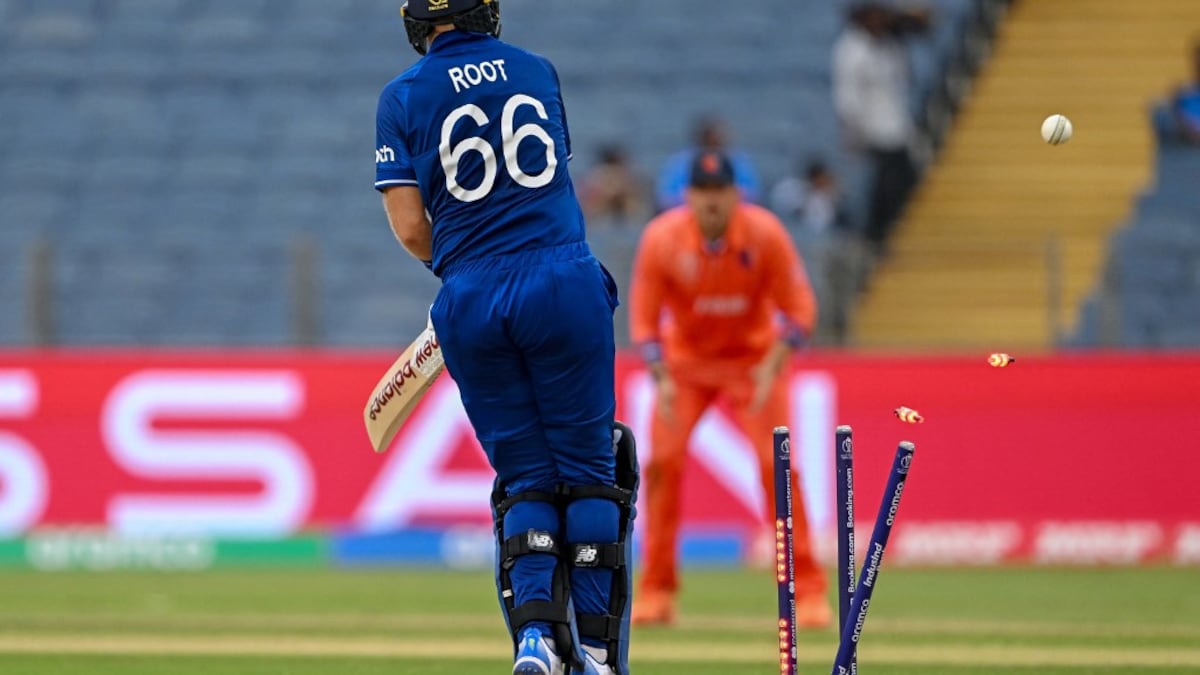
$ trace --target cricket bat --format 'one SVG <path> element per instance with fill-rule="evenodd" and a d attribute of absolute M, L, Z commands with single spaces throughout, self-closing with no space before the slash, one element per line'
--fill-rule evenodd
<path fill-rule="evenodd" d="M 441 347 L 432 327 L 427 327 L 418 337 L 398 358 L 374 388 L 364 410 L 364 420 L 369 438 L 375 452 L 382 453 L 387 449 L 401 426 L 445 368 Z"/>

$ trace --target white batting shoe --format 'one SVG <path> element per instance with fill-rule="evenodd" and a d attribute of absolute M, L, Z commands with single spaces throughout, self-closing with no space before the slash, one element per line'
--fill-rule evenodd
<path fill-rule="evenodd" d="M 527 629 L 522 633 L 516 659 L 512 671 L 512 675 L 563 675 L 564 671 L 562 661 L 554 651 L 552 642 L 541 635 L 540 631 L 533 629 Z"/>
<path fill-rule="evenodd" d="M 595 658 L 585 646 L 585 666 L 584 675 L 615 675 L 614 670 L 608 665 Z"/>

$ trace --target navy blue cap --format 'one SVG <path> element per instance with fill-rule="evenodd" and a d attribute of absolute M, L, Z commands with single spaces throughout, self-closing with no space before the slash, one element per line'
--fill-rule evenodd
<path fill-rule="evenodd" d="M 701 152 L 693 159 L 689 177 L 689 185 L 693 187 L 721 187 L 733 185 L 735 182 L 733 165 L 726 155 L 716 152 Z"/>

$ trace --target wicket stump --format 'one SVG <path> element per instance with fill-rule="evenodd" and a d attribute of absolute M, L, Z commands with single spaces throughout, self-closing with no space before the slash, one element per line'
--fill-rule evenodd
<path fill-rule="evenodd" d="M 853 453 L 853 435 L 851 426 L 843 425 L 837 427 L 835 437 L 835 451 L 838 549 L 839 636 L 846 625 L 855 591 L 856 570 L 855 545 Z M 851 653 L 848 669 L 851 675 L 857 675 L 857 656 L 856 647 Z"/>
<path fill-rule="evenodd" d="M 915 449 L 911 442 L 902 441 L 897 449 L 893 465 L 876 520 L 867 551 L 866 561 L 853 595 L 848 616 L 842 628 L 841 640 L 831 675 L 846 675 L 851 672 L 851 665 L 865 622 L 873 592 L 877 584 L 879 572 L 887 542 L 893 527 Z"/>
<path fill-rule="evenodd" d="M 774 428 L 774 485 L 776 572 L 778 600 L 778 624 L 779 672 L 783 675 L 797 675 L 797 636 L 795 600 L 793 507 L 791 450 L 789 428 L 784 426 Z"/>

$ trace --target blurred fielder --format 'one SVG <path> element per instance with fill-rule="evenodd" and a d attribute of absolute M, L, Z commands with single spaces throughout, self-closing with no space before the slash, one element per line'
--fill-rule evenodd
<path fill-rule="evenodd" d="M 638 472 L 631 434 L 615 420 L 613 312 L 618 303 L 616 284 L 586 246 L 582 213 L 567 169 L 570 142 L 557 74 L 548 60 L 499 41 L 500 14 L 497 0 L 411 0 L 401 8 L 409 42 L 424 57 L 382 90 L 377 115 L 376 179 L 392 229 L 404 247 L 444 282 L 431 309 L 431 320 L 474 430 L 497 476 L 492 500 L 498 549 L 496 574 L 500 600 L 514 643 L 514 675 L 627 674 L 631 547 L 625 545 L 633 521 Z"/>
<path fill-rule="evenodd" d="M 790 417 L 785 377 L 780 376 L 792 351 L 804 345 L 815 324 L 816 304 L 803 264 L 781 222 L 766 209 L 740 202 L 733 165 L 725 155 L 706 151 L 693 160 L 685 204 L 662 214 L 648 224 L 639 245 L 632 286 L 631 325 L 633 341 L 640 346 L 658 388 L 652 435 L 653 454 L 646 467 L 646 550 L 642 580 L 631 619 L 638 624 L 668 624 L 674 620 L 678 575 L 677 547 L 681 484 L 689 437 L 704 412 L 722 399 L 731 409 L 739 427 L 757 451 L 768 519 L 773 522 L 772 430 Z M 805 514 L 797 480 L 793 487 L 796 498 L 795 546 L 797 625 L 822 628 L 831 622 L 831 610 L 824 595 L 826 580 L 811 551 Z"/>

